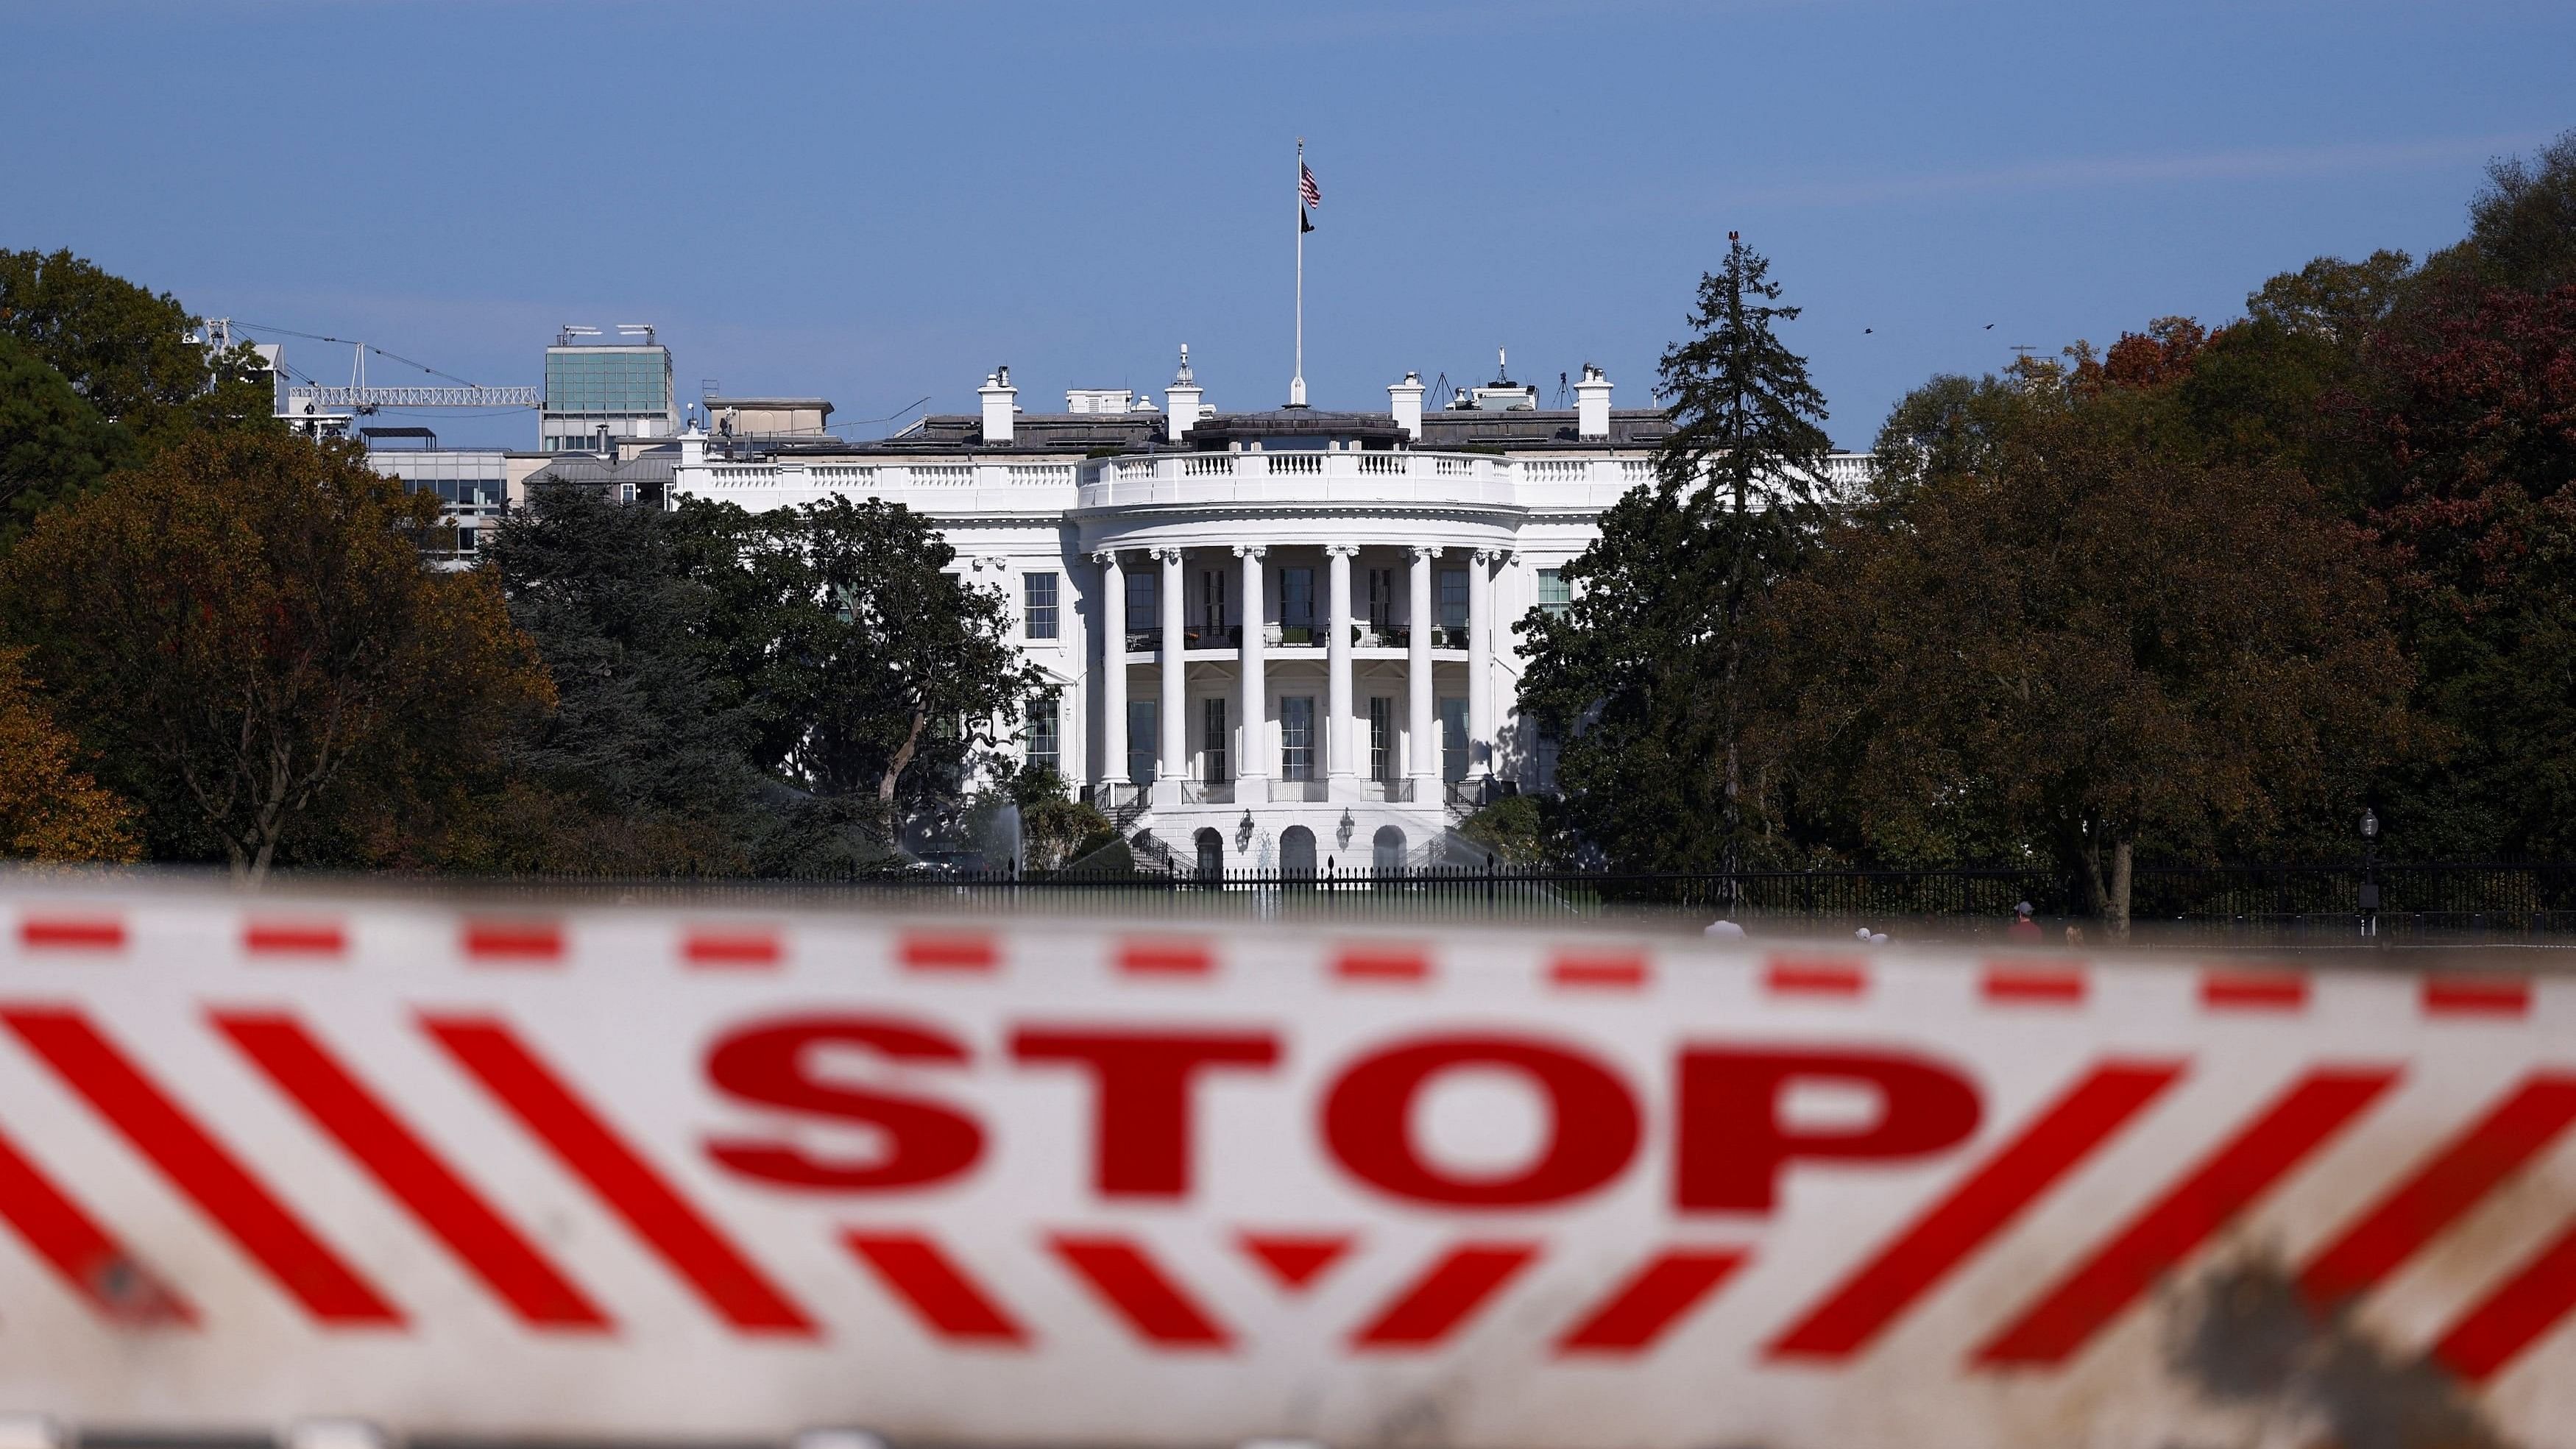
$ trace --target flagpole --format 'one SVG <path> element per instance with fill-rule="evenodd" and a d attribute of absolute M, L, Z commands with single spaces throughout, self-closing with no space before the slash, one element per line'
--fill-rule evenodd
<path fill-rule="evenodd" d="M 1297 208 L 1295 310 L 1295 362 L 1289 401 L 1291 407 L 1303 407 L 1306 403 L 1306 391 L 1302 371 L 1302 255 L 1305 226 L 1303 190 L 1304 181 L 1303 142 L 1300 136 L 1297 141 Z"/>

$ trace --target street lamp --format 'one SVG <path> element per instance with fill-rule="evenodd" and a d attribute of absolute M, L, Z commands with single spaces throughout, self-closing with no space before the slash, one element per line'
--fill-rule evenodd
<path fill-rule="evenodd" d="M 2373 810 L 2366 806 L 2360 825 L 2365 851 L 2364 878 L 2359 890 L 2359 905 L 2362 915 L 2362 934 L 2366 937 L 2376 937 L 2376 917 L 2380 904 L 2380 893 L 2375 878 L 2375 847 L 2379 829 L 2379 822 Z"/>

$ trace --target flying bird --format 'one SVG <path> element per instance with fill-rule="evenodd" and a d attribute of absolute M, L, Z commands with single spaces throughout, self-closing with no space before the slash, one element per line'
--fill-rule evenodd
<path fill-rule="evenodd" d="M 1984 325 L 1984 330 L 1993 330 L 1994 324 L 1990 323 Z"/>
<path fill-rule="evenodd" d="M 1864 327 L 1864 335 L 1869 335 L 1874 332 L 1874 329 Z"/>

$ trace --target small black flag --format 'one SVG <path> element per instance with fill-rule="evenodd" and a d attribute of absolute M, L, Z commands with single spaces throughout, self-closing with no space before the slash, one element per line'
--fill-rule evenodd
<path fill-rule="evenodd" d="M 1307 212 L 1301 206 L 1300 215 L 1301 224 L 1300 228 L 1301 234 L 1311 232 L 1316 229 Z"/>

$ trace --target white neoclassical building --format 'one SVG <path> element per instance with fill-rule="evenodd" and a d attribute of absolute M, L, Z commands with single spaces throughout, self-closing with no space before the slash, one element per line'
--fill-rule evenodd
<path fill-rule="evenodd" d="M 1651 455 L 1669 427 L 1659 410 L 1612 408 L 1610 380 L 1585 367 L 1572 409 L 1540 409 L 1537 388 L 1500 379 L 1428 410 L 1417 374 L 1391 385 L 1385 414 L 1293 408 L 1228 414 L 1207 406 L 1184 353 L 1161 405 L 1120 390 L 1074 390 L 1063 413 L 1022 413 L 1005 368 L 986 379 L 978 415 L 932 416 L 885 440 L 860 444 L 736 425 L 681 436 L 673 490 L 757 510 L 841 495 L 895 500 L 937 521 L 967 578 L 1005 590 L 1023 647 L 1056 687 L 1052 699 L 1033 701 L 1022 747 L 1085 789 L 1133 837 L 1147 834 L 1186 869 L 1369 869 L 1458 860 L 1449 826 L 1497 793 L 1551 784 L 1554 745 L 1517 709 L 1524 656 L 1512 623 L 1568 597 L 1561 569 L 1593 539 L 1601 510 L 1651 476 Z"/>

